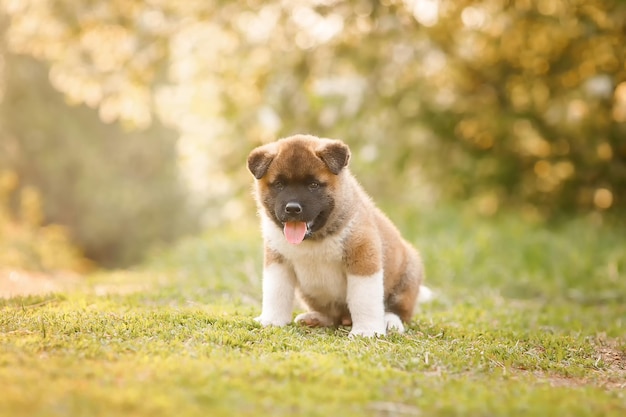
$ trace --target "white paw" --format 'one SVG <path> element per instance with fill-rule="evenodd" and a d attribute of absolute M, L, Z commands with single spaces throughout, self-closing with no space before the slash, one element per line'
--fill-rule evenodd
<path fill-rule="evenodd" d="M 314 311 L 303 313 L 296 316 L 294 320 L 295 323 L 312 327 L 326 327 L 333 326 L 334 324 L 333 320 L 329 317 L 321 313 Z"/>
<path fill-rule="evenodd" d="M 290 323 L 292 319 L 288 318 L 282 318 L 266 317 L 262 315 L 255 318 L 253 319 L 257 322 L 260 323 L 263 327 L 274 326 L 278 327 L 282 327 Z"/>
<path fill-rule="evenodd" d="M 405 329 L 401 319 L 397 315 L 393 313 L 387 312 L 384 317 L 385 321 L 385 326 L 387 331 L 394 331 L 398 333 L 404 333 Z"/>
<path fill-rule="evenodd" d="M 371 326 L 373 325 L 353 325 L 352 329 L 349 334 L 350 337 L 360 336 L 365 337 L 371 337 L 384 336 L 386 335 L 386 331 L 384 326 L 377 325 Z"/>

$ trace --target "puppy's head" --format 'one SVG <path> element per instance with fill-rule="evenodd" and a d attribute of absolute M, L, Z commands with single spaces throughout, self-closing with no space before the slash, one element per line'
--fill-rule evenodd
<path fill-rule="evenodd" d="M 348 146 L 339 140 L 324 139 L 303 135 L 296 135 L 253 149 L 248 158 L 248 168 L 257 180 L 257 191 L 259 200 L 268 215 L 284 232 L 286 238 L 290 243 L 299 244 L 306 238 L 312 237 L 324 227 L 335 206 L 337 184 L 341 179 L 341 175 L 349 161 L 350 153 Z"/>

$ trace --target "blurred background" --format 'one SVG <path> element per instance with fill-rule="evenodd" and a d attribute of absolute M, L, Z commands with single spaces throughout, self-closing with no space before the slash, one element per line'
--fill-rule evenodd
<path fill-rule="evenodd" d="M 254 146 L 298 132 L 346 140 L 353 150 L 352 169 L 380 205 L 416 212 L 451 204 L 487 217 L 511 212 L 522 221 L 551 223 L 575 216 L 589 216 L 599 223 L 621 222 L 626 208 L 626 1 L 610 0 L 352 0 L 251 0 L 245 1 L 171 0 L 0 0 L 0 268 L 87 270 L 92 267 L 124 267 L 140 261 L 150 248 L 227 223 L 254 225 L 255 215 L 245 157 Z"/>

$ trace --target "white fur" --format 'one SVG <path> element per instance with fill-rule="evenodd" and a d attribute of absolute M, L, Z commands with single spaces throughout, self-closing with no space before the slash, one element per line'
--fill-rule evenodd
<path fill-rule="evenodd" d="M 347 275 L 347 302 L 351 315 L 353 325 L 350 334 L 352 336 L 364 336 L 369 337 L 386 334 L 384 303 L 384 297 L 383 274 L 382 270 L 369 276 Z"/>
<path fill-rule="evenodd" d="M 281 231 L 270 219 L 263 215 L 262 219 L 264 237 L 267 245 L 281 254 L 293 265 L 298 287 L 305 293 L 317 299 L 322 304 L 337 302 L 346 302 L 346 281 L 343 260 L 343 250 L 342 239 L 345 232 L 325 239 L 321 242 L 305 240 L 297 245 L 289 244 Z"/>
<path fill-rule="evenodd" d="M 273 263 L 264 268 L 263 274 L 262 291 L 262 314 L 254 320 L 265 326 L 283 326 L 291 322 L 293 307 L 295 286 L 296 282 L 294 272 L 289 266 L 283 264 Z"/>
<path fill-rule="evenodd" d="M 436 294 L 430 288 L 423 285 L 422 286 L 421 284 L 420 289 L 418 296 L 416 305 L 419 303 L 424 303 L 429 302 L 435 299 L 436 298 Z"/>
<path fill-rule="evenodd" d="M 404 326 L 399 316 L 394 313 L 386 312 L 384 316 L 386 331 L 395 331 L 399 333 L 404 333 Z"/>

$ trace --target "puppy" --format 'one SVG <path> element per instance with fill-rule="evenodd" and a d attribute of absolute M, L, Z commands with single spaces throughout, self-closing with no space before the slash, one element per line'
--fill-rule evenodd
<path fill-rule="evenodd" d="M 284 326 L 291 322 L 295 294 L 309 310 L 295 318 L 295 322 L 309 326 L 323 326 L 352 325 L 350 336 L 370 336 L 385 335 L 388 330 L 404 332 L 403 323 L 411 319 L 424 274 L 422 261 L 417 251 L 403 239 L 393 224 L 373 203 L 348 169 L 350 154 L 348 146 L 339 140 L 323 139 L 307 135 L 296 135 L 253 149 L 247 160 L 248 168 L 256 179 L 255 194 L 260 216 L 264 241 L 264 263 L 262 289 L 262 313 L 255 320 L 264 326 Z"/>

